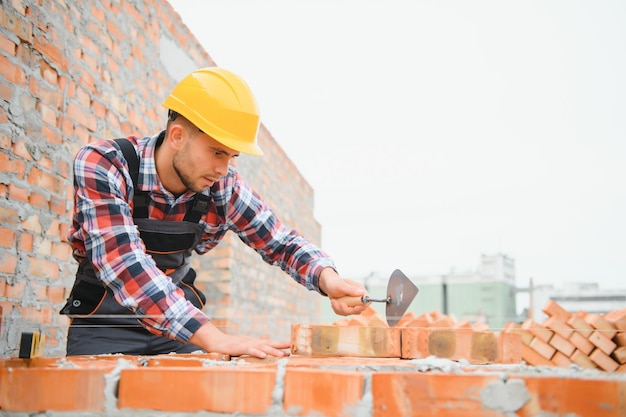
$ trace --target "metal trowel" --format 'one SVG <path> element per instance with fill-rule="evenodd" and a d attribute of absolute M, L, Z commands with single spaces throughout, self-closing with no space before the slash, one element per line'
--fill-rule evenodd
<path fill-rule="evenodd" d="M 361 297 L 343 297 L 339 299 L 350 306 L 355 306 L 361 304 L 368 304 L 372 302 L 382 302 L 386 303 L 386 316 L 387 324 L 391 327 L 395 326 L 402 317 L 417 294 L 419 290 L 411 280 L 397 268 L 390 276 L 387 287 L 387 297 L 382 299 L 375 299 L 365 295 Z"/>

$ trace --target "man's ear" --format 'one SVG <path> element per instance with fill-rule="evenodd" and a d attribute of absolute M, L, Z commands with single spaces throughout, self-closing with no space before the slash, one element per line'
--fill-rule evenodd
<path fill-rule="evenodd" d="M 182 126 L 178 124 L 172 123 L 169 130 L 167 138 L 169 142 L 172 149 L 177 150 L 181 148 L 183 144 L 184 138 L 184 130 Z"/>

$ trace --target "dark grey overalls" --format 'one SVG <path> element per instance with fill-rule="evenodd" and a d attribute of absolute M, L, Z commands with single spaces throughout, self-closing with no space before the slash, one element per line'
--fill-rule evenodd
<path fill-rule="evenodd" d="M 171 352 L 186 353 L 201 350 L 199 347 L 152 334 L 142 326 L 130 310 L 122 306 L 113 298 L 112 291 L 104 286 L 96 277 L 94 270 L 89 260 L 85 260 L 78 267 L 75 282 L 67 302 L 60 312 L 72 318 L 68 333 L 67 348 L 67 356 L 113 353 L 140 355 L 162 354 Z M 158 267 L 168 275 L 183 291 L 187 299 L 195 306 L 201 309 L 206 301 L 205 297 L 194 285 L 196 274 L 189 264 L 189 258 L 194 248 L 199 242 L 204 228 L 198 223 L 203 214 L 207 212 L 210 197 L 199 193 L 192 201 L 183 222 L 178 222 L 148 219 L 148 193 L 138 191 L 137 182 L 139 170 L 139 161 L 136 149 L 127 139 L 116 139 L 129 165 L 129 169 L 135 191 L 134 196 L 133 218 L 148 252 L 154 259 Z"/>

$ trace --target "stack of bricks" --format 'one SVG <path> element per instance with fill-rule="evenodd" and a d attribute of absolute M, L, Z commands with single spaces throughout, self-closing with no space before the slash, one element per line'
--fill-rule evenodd
<path fill-rule="evenodd" d="M 316 325 L 292 325 L 291 340 L 292 353 L 316 356 L 340 356 L 418 359 L 432 356 L 456 361 L 465 360 L 472 364 L 512 364 L 521 362 L 521 336 L 510 332 L 497 334 L 493 332 L 483 323 L 471 323 L 467 321 L 456 321 L 453 316 L 441 314 L 438 310 L 417 316 L 413 313 L 406 313 L 394 327 L 389 327 L 383 317 L 370 307 L 362 315 L 335 321 L 332 326 Z"/>
<path fill-rule="evenodd" d="M 529 364 L 537 366 L 549 366 L 568 367 L 575 364 L 583 368 L 596 369 L 612 372 L 626 372 L 626 309 L 617 310 L 602 315 L 580 311 L 576 313 L 570 313 L 556 302 L 551 299 L 542 310 L 549 317 L 540 323 L 528 318 L 521 324 L 508 323 L 502 333 L 520 334 L 522 343 L 522 359 Z"/>
<path fill-rule="evenodd" d="M 425 358 L 431 356 L 459 361 L 465 360 L 473 364 L 487 364 L 494 363 L 507 364 L 524 362 L 532 366 L 547 366 L 566 367 L 577 365 L 583 368 L 612 372 L 626 373 L 626 309 L 613 311 L 603 315 L 583 312 L 571 313 L 552 300 L 542 309 L 549 317 L 540 324 L 529 318 L 522 323 L 507 323 L 501 332 L 496 333 L 491 331 L 486 323 L 480 322 L 457 321 L 454 316 L 442 314 L 437 310 L 417 316 L 413 313 L 406 313 L 395 327 L 389 327 L 383 317 L 370 307 L 361 315 L 335 321 L 332 326 L 304 325 L 292 325 L 291 349 L 294 353 L 321 356 L 383 357 L 409 359 Z"/>

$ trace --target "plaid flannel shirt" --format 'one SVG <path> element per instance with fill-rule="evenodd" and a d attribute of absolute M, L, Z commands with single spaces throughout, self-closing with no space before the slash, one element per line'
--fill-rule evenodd
<path fill-rule="evenodd" d="M 80 262 L 87 257 L 93 265 L 98 279 L 112 291 L 117 301 L 134 312 L 151 332 L 185 342 L 209 318 L 185 299 L 182 292 L 155 264 L 147 252 L 132 219 L 132 183 L 124 157 L 111 141 L 99 141 L 87 145 L 80 149 L 74 161 L 75 207 L 69 237 L 75 259 Z M 265 262 L 279 267 L 302 285 L 319 292 L 318 279 L 322 269 L 335 266 L 328 255 L 302 237 L 297 231 L 287 229 L 262 199 L 241 177 L 235 168 L 230 167 L 228 174 L 206 191 L 213 197 L 208 211 L 201 221 L 205 231 L 195 251 L 200 254 L 206 253 L 216 246 L 228 231 L 235 232 L 243 242 L 257 252 Z M 132 136 L 128 138 L 135 144 L 141 157 L 138 188 L 150 192 L 149 218 L 172 221 L 182 221 L 195 193 L 189 192 L 176 197 L 165 189 L 158 178 L 154 158 L 158 135 L 141 139 Z"/>

